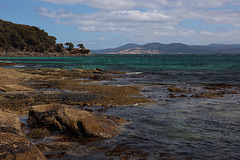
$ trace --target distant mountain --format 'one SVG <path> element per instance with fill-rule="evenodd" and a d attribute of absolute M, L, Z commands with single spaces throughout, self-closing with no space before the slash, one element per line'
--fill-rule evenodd
<path fill-rule="evenodd" d="M 105 54 L 115 52 L 117 52 L 131 48 L 133 48 L 139 46 L 138 44 L 130 43 L 127 44 L 116 48 L 111 48 L 99 50 L 91 50 L 91 53 L 96 54 Z"/>
<path fill-rule="evenodd" d="M 130 43 L 120 47 L 100 50 L 96 50 L 92 51 L 92 53 L 97 54 L 192 54 L 190 53 L 197 54 L 206 54 L 217 53 L 221 54 L 228 53 L 240 53 L 240 44 L 233 44 L 229 45 L 221 44 L 198 45 L 188 45 L 180 43 L 163 44 L 161 43 L 150 43 L 143 45 L 134 44 Z"/>

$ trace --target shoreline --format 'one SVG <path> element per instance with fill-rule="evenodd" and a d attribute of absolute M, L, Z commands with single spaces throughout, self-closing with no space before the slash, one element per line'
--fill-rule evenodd
<path fill-rule="evenodd" d="M 71 54 L 68 52 L 60 52 L 62 53 L 56 52 L 46 52 L 42 53 L 38 52 L 0 52 L 0 57 L 69 57 L 88 56 L 92 55 L 91 53 L 87 54 Z"/>
<path fill-rule="evenodd" d="M 149 148 L 140 148 L 146 144 L 144 137 L 140 137 L 147 135 L 141 131 L 148 132 L 150 137 L 154 136 L 158 137 L 162 133 L 166 135 L 174 135 L 179 133 L 168 133 L 168 128 L 175 127 L 174 124 L 181 124 L 178 130 L 186 131 L 181 125 L 185 126 L 185 121 L 197 127 L 191 127 L 192 132 L 187 130 L 188 134 L 199 130 L 199 122 L 202 126 L 202 118 L 201 114 L 212 114 L 215 118 L 219 118 L 214 112 L 222 113 L 218 109 L 219 105 L 223 102 L 227 105 L 239 97 L 240 86 L 238 85 L 223 83 L 188 83 L 184 84 L 178 83 L 152 83 L 147 81 L 144 83 L 138 83 L 137 79 L 141 81 L 145 74 L 129 75 L 128 73 L 117 71 L 105 71 L 101 69 L 92 70 L 86 69 L 75 69 L 71 70 L 61 69 L 48 69 L 44 68 L 34 69 L 9 69 L 0 67 L 0 72 L 1 76 L 0 83 L 0 92 L 1 106 L 15 111 L 22 120 L 22 127 L 26 135 L 31 141 L 35 143 L 42 153 L 48 158 L 70 157 L 75 154 L 75 149 L 80 148 L 76 154 L 79 156 L 91 156 L 96 152 L 104 157 L 119 157 L 119 154 L 130 153 L 124 156 L 134 157 L 136 154 L 140 158 L 149 158 L 154 155 Z M 81 109 L 85 112 L 90 113 L 96 113 L 102 115 L 105 113 L 125 119 L 129 121 L 124 126 L 125 131 L 118 136 L 107 140 L 101 140 L 94 138 L 73 138 L 72 136 L 64 135 L 54 132 L 43 127 L 32 128 L 29 124 L 24 122 L 28 120 L 27 113 L 34 108 L 47 108 L 42 112 L 36 112 L 40 119 L 45 116 L 50 117 L 47 112 L 56 114 L 54 121 L 47 121 L 48 124 L 58 124 L 59 128 L 64 128 L 58 112 L 53 112 L 50 106 L 66 106 L 75 109 Z M 164 153 L 167 159 L 172 155 L 180 156 L 175 153 L 160 151 L 160 153 Z M 144 141 L 142 145 L 140 141 L 138 146 L 133 146 L 127 144 L 131 142 L 135 144 L 133 140 L 137 140 Z M 203 120 L 207 123 L 205 127 L 212 123 L 212 118 Z M 42 142 L 44 136 L 51 141 Z M 110 145 L 101 145 L 98 143 L 106 143 L 111 142 Z M 130 79 L 133 78 L 131 83 L 124 84 Z M 135 133 L 138 133 L 139 139 L 135 139 Z M 196 121 L 191 121 L 192 118 L 200 121 L 195 124 Z M 187 144 L 197 142 L 188 140 Z M 183 155 L 187 158 L 195 155 Z M 154 127 L 161 128 L 155 131 Z M 216 106 L 216 110 L 210 106 Z M 69 151 L 65 148 L 71 148 Z M 184 140 L 185 134 L 182 135 Z M 197 155 L 201 157 L 205 155 Z M 177 117 L 175 115 L 182 115 Z M 150 146 L 154 144 L 147 144 Z"/>
<path fill-rule="evenodd" d="M 120 133 L 122 123 L 126 123 L 126 121 L 113 115 L 105 115 L 100 113 L 109 109 L 120 106 L 130 106 L 139 103 L 150 103 L 152 101 L 143 97 L 140 91 L 141 87 L 139 86 L 114 86 L 98 84 L 100 81 L 105 80 L 111 81 L 115 78 L 123 77 L 126 73 L 117 71 L 104 71 L 100 69 L 93 70 L 83 69 L 65 70 L 67 69 L 16 69 L 14 68 L 10 69 L 0 67 L 0 73 L 1 77 L 0 82 L 0 109 L 2 110 L 1 115 L 4 116 L 10 113 L 20 117 L 28 117 L 28 121 L 36 117 L 31 118 L 31 114 L 34 106 L 38 106 L 47 108 L 56 105 L 64 109 L 59 111 L 66 113 L 70 108 L 71 116 L 69 117 L 76 117 L 72 120 L 76 122 L 78 115 L 80 114 L 89 115 L 91 120 L 83 120 L 83 123 L 88 126 L 93 122 L 92 126 L 96 129 L 96 133 L 88 129 L 81 134 L 85 135 L 88 131 L 88 135 L 95 137 L 96 136 L 110 138 Z M 3 140 L 8 146 L 13 151 L 15 146 L 21 148 L 26 147 L 21 143 L 16 145 L 17 141 L 11 142 L 7 139 L 20 139 L 25 142 L 32 143 L 23 137 L 40 137 L 44 135 L 48 135 L 49 131 L 40 126 L 37 128 L 25 129 L 30 127 L 28 123 L 21 122 L 22 130 L 16 129 L 19 133 L 23 133 L 20 138 L 18 135 L 12 134 Z M 27 154 L 34 157 L 37 152 L 40 157 L 43 153 L 48 158 L 55 154 L 53 153 L 48 154 L 39 152 L 45 150 L 40 147 L 40 151 L 35 146 L 33 150 L 13 152 L 13 154 L 18 157 L 26 156 L 24 155 Z M 0 66 L 14 66 L 15 64 L 1 62 Z M 6 152 L 2 153 L 5 157 L 9 157 L 10 153 Z M 49 110 L 49 114 L 54 111 L 59 115 L 58 110 L 53 109 L 53 111 Z M 40 124 L 35 121 L 37 120 L 32 120 L 33 125 Z M 85 141 L 91 141 L 91 139 L 85 137 Z M 45 115 L 48 112 L 44 111 L 43 113 L 36 113 Z M 71 131 L 71 134 L 76 135 L 77 132 Z M 58 139 L 55 143 L 61 143 Z M 95 109 L 89 109 L 88 107 L 97 108 Z M 79 113 L 73 116 L 74 112 Z M 55 125 L 55 122 L 48 122 L 51 123 Z M 100 127 L 104 126 L 105 130 Z M 16 125 L 20 125 L 18 121 Z M 49 130 L 53 130 L 51 126 Z M 68 130 L 63 132 L 69 132 Z"/>

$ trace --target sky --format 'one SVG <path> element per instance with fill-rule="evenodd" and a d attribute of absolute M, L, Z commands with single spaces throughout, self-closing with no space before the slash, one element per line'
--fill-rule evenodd
<path fill-rule="evenodd" d="M 240 44 L 240 0 L 1 0 L 0 5 L 0 19 L 20 24 L 25 24 L 38 27 L 43 29 L 51 35 L 57 37 L 57 43 L 61 43 L 72 42 L 75 46 L 80 43 L 84 44 L 86 48 L 95 49 L 114 48 L 128 43 L 147 44 L 145 43 L 157 42 L 166 44 L 171 43 L 184 43 L 190 45 L 202 45 L 215 43 L 228 44 Z"/>

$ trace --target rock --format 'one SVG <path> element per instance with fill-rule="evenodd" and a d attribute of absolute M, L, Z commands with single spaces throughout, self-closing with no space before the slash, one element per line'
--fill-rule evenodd
<path fill-rule="evenodd" d="M 16 160 L 14 159 L 21 160 L 28 160 L 32 159 L 37 160 L 45 160 L 45 158 L 42 154 L 39 149 L 26 139 L 21 131 L 21 124 L 19 119 L 16 114 L 10 111 L 6 111 L 0 110 L 0 159 L 3 160 Z"/>
<path fill-rule="evenodd" d="M 45 158 L 36 146 L 35 146 L 31 143 L 24 137 L 11 133 L 6 133 L 0 132 L 0 151 L 1 151 L 0 155 L 0 159 L 3 160 L 33 160 L 31 159 L 38 160 L 45 160 Z"/>
<path fill-rule="evenodd" d="M 97 71 L 102 71 L 104 70 L 100 68 L 96 68 Z"/>
<path fill-rule="evenodd" d="M 191 96 L 191 97 L 198 98 L 216 98 L 222 96 L 220 94 L 214 93 L 202 93 L 200 94 L 196 94 Z"/>
<path fill-rule="evenodd" d="M 111 138 L 119 134 L 121 130 L 121 124 L 125 123 L 126 121 L 122 119 L 115 116 L 92 113 L 78 108 L 72 108 L 68 106 L 59 104 L 50 104 L 48 105 L 33 106 L 31 111 L 29 113 L 29 118 L 28 122 L 33 125 L 35 124 L 39 125 L 50 126 L 50 128 L 54 128 L 60 130 L 64 133 L 69 134 L 69 133 L 75 135 L 76 137 L 80 136 L 85 137 Z"/>
<path fill-rule="evenodd" d="M 63 108 L 58 111 L 58 118 L 60 123 L 67 128 L 68 128 L 74 132 L 75 134 L 84 136 L 85 137 L 96 137 L 107 138 L 111 138 L 119 134 L 120 130 L 120 124 L 124 123 L 125 121 L 124 120 L 117 117 L 108 115 L 104 115 L 93 113 L 79 109 L 69 108 Z"/>
<path fill-rule="evenodd" d="M 0 62 L 0 66 L 5 66 L 3 67 L 9 66 L 13 66 L 17 65 L 17 63 L 5 62 Z"/>
<path fill-rule="evenodd" d="M 93 77 L 89 77 L 89 79 L 98 80 L 104 80 L 104 77 L 103 77 L 99 75 L 94 75 Z"/>
<path fill-rule="evenodd" d="M 184 98 L 185 97 L 189 97 L 187 95 L 183 94 L 182 94 L 178 97 Z"/>
<path fill-rule="evenodd" d="M 173 98 L 177 97 L 173 94 L 171 92 L 168 96 L 168 97 Z"/>
<path fill-rule="evenodd" d="M 4 85 L 0 87 L 0 91 L 1 90 L 5 92 L 12 91 L 34 91 L 34 89 L 22 86 L 13 84 L 9 84 L 11 85 Z"/>
<path fill-rule="evenodd" d="M 49 135 L 50 134 L 48 130 L 45 128 L 35 128 L 31 130 L 27 135 L 27 137 L 29 137 L 33 139 L 43 138 Z"/>
<path fill-rule="evenodd" d="M 57 125 L 56 117 L 58 109 L 67 106 L 65 105 L 55 103 L 51 103 L 53 104 L 43 105 L 32 106 L 31 110 L 29 111 L 28 124 L 32 126 L 43 126 L 52 127 L 56 127 Z"/>
<path fill-rule="evenodd" d="M 188 91 L 174 86 L 170 86 L 168 89 L 169 91 L 174 92 L 188 92 Z"/>
<path fill-rule="evenodd" d="M 9 110 L 0 110 L 0 132 L 4 132 L 18 134 L 16 135 L 24 136 L 24 135 L 21 131 L 21 123 L 17 115 L 13 112 Z"/>

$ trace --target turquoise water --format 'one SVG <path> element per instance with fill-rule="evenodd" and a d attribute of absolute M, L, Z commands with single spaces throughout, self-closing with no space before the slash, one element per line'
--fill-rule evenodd
<path fill-rule="evenodd" d="M 160 69 L 172 69 L 181 70 L 179 69 L 188 70 L 193 70 L 210 69 L 215 70 L 236 69 L 240 69 L 240 54 L 216 55 L 218 54 L 210 55 L 193 55 L 188 55 L 97 55 L 81 57 L 17 57 L 19 58 L 13 57 L 9 58 L 5 57 L 0 58 L 0 61 L 22 62 L 31 67 L 44 67 L 72 69 L 77 68 L 83 68 L 90 69 L 101 68 L 107 70 L 137 71 L 155 72 L 159 72 Z"/>
<path fill-rule="evenodd" d="M 188 55 L 97 55 L 82 57 L 24 57 L 0 58 L 0 61 L 9 62 L 19 62 L 23 64 L 19 65 L 15 65 L 16 68 L 53 68 L 76 69 L 76 68 L 91 69 L 101 68 L 105 70 L 118 70 L 128 72 L 141 72 L 145 74 L 152 75 L 147 77 L 148 81 L 154 82 L 156 83 L 160 82 L 164 83 L 169 82 L 178 82 L 187 83 L 191 82 L 206 83 L 230 83 L 232 84 L 239 83 L 240 75 L 240 54 L 229 54 L 225 55 L 221 54 L 205 55 L 197 55 L 192 54 Z"/>
<path fill-rule="evenodd" d="M 75 147 L 62 149 L 66 154 L 66 158 L 71 159 L 119 159 L 121 155 L 129 156 L 129 159 L 142 159 L 126 154 L 131 151 L 135 153 L 142 153 L 143 159 L 207 159 L 211 160 L 240 159 L 240 86 L 240 54 L 216 55 L 109 55 L 98 55 L 83 57 L 42 57 L 0 58 L 0 61 L 17 62 L 22 63 L 13 67 L 19 68 L 59 68 L 72 69 L 79 68 L 92 69 L 101 68 L 105 70 L 118 70 L 128 72 L 125 77 L 111 81 L 98 84 L 101 85 L 119 85 L 140 84 L 146 86 L 141 90 L 144 96 L 156 101 L 154 104 L 136 104 L 130 107 L 125 106 L 109 109 L 106 113 L 119 116 L 131 122 L 126 125 L 124 132 L 115 138 L 111 139 L 95 141 L 85 144 L 78 141 L 71 142 Z M 191 93 L 185 93 L 186 97 L 169 98 L 168 86 L 176 85 L 177 87 L 191 89 Z M 214 98 L 195 98 L 191 96 L 197 93 L 213 92 L 216 91 L 226 92 L 233 89 L 234 93 Z M 216 84 L 230 85 L 232 87 L 215 87 L 215 90 L 209 90 L 204 87 L 213 87 Z M 114 148 L 123 148 L 118 152 L 108 156 Z M 174 93 L 177 96 L 184 93 Z"/>

